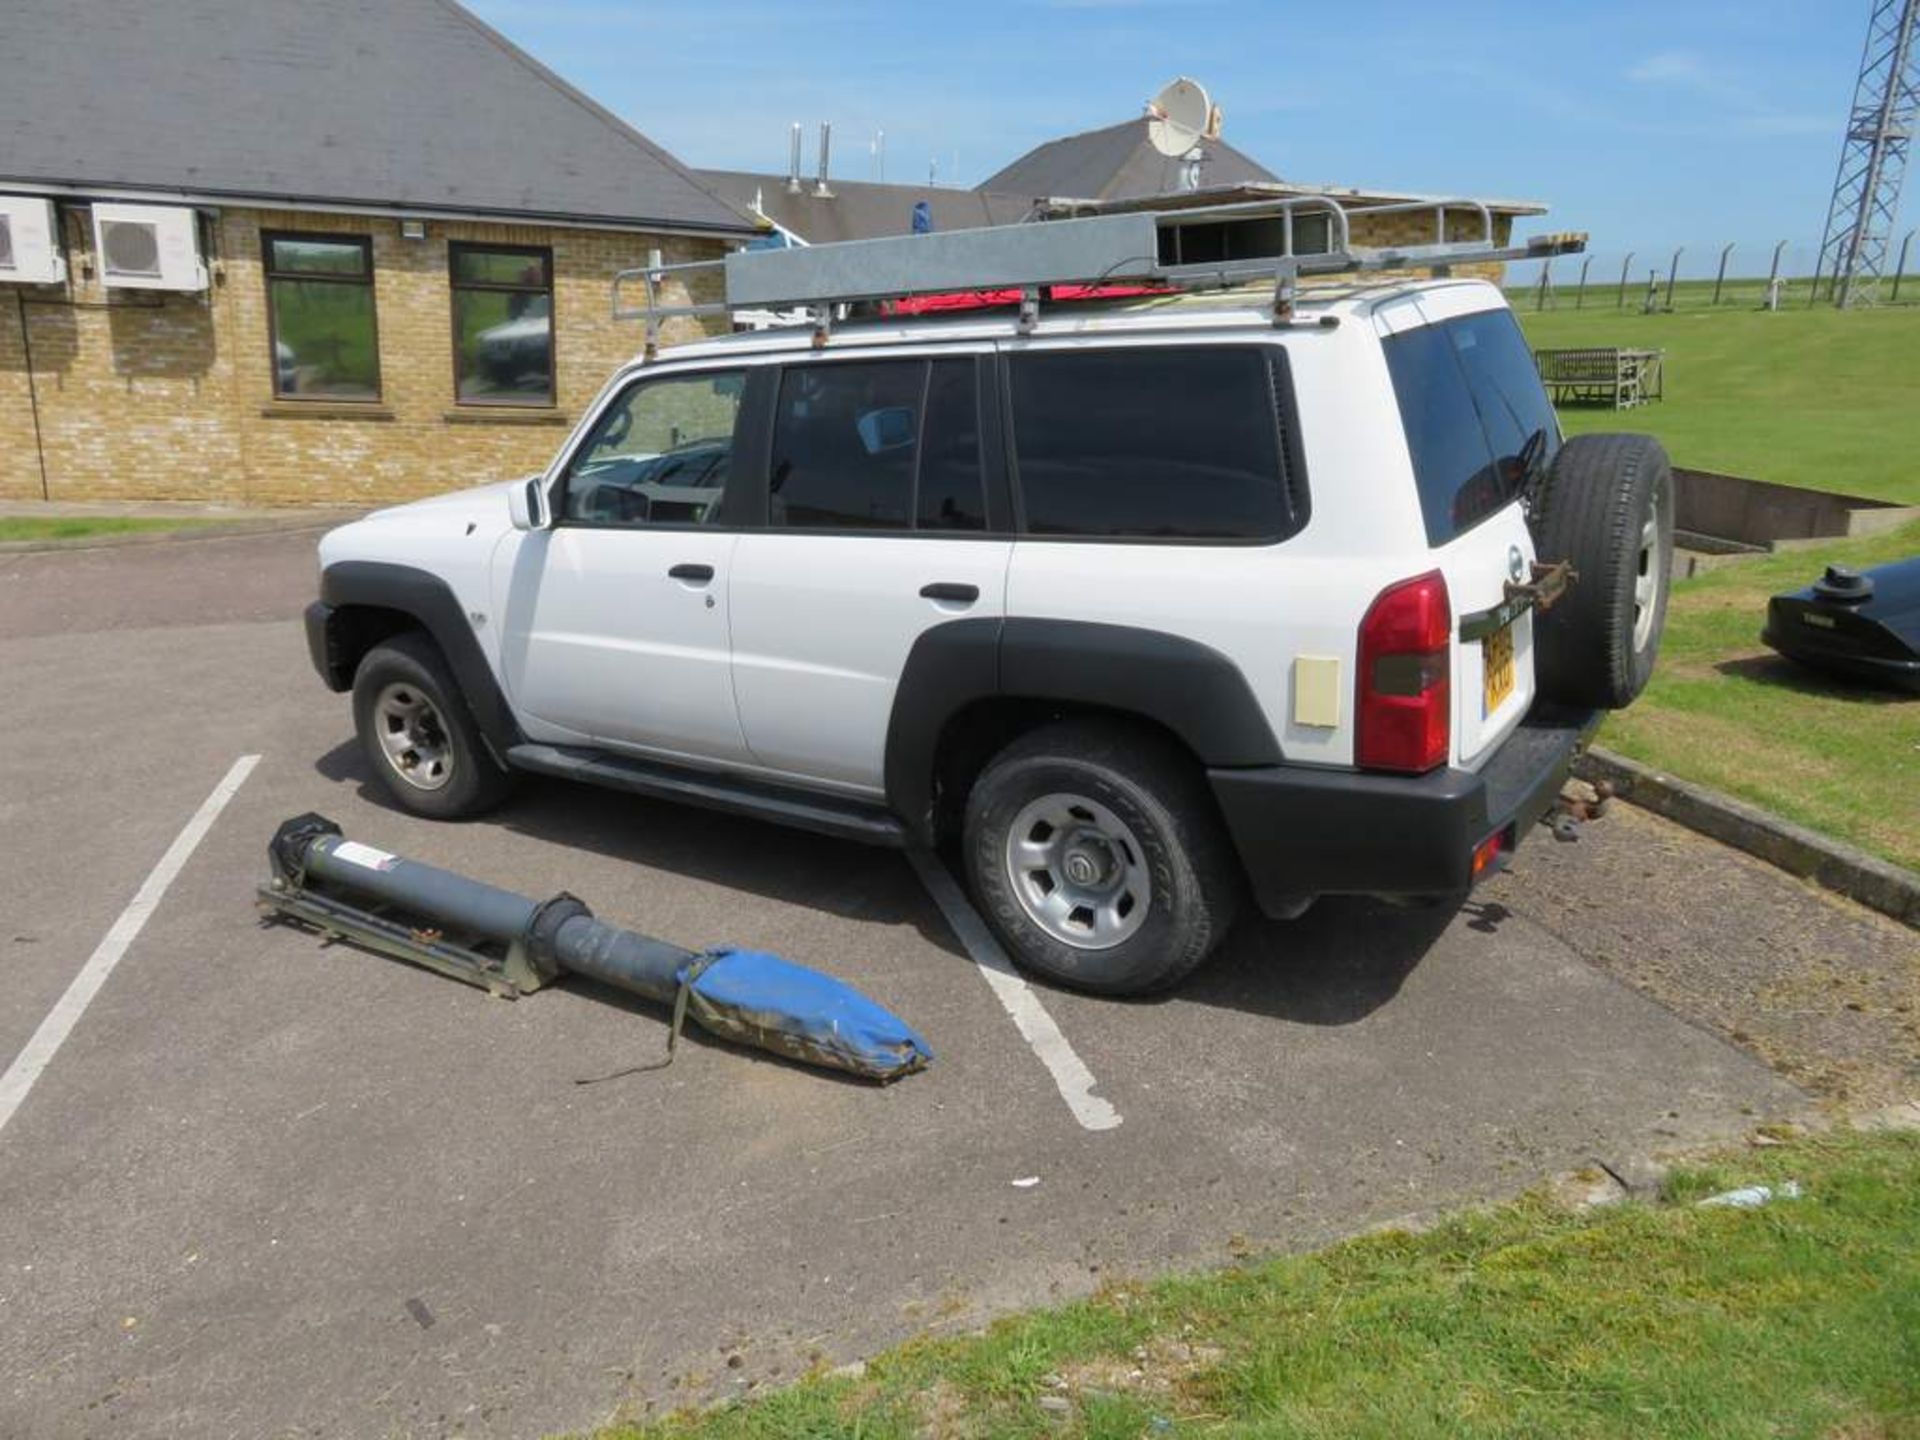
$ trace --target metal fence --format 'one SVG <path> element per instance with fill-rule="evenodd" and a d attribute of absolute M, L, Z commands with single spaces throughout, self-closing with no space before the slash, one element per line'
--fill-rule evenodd
<path fill-rule="evenodd" d="M 1832 304 L 1832 277 L 1816 275 L 1820 245 L 1811 241 L 1780 240 L 1770 245 L 1727 242 L 1627 249 L 1602 248 L 1545 262 L 1509 265 L 1506 284 L 1513 305 L 1527 310 L 1614 309 L 1648 312 L 1728 307 L 1752 309 Z M 1920 304 L 1920 250 L 1913 229 L 1907 229 L 1890 248 L 1890 265 L 1877 291 L 1880 304 Z"/>

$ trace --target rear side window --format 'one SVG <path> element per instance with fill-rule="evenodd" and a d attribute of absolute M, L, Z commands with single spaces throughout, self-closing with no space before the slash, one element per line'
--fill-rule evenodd
<path fill-rule="evenodd" d="M 1062 351 L 1014 356 L 1010 363 L 1011 408 L 1017 469 L 1027 532 L 1035 535 L 1208 540 L 1276 540 L 1298 532 L 1306 519 L 1305 491 L 1296 448 L 1284 420 L 1292 408 L 1284 350 L 1270 346 L 1208 347 Z"/>
<path fill-rule="evenodd" d="M 788 368 L 782 377 L 773 436 L 770 521 L 775 528 L 845 530 L 981 530 L 985 525 L 975 360 L 955 359 L 832 363 Z"/>
<path fill-rule="evenodd" d="M 1507 505 L 1521 481 L 1520 464 L 1531 437 L 1539 433 L 1534 462 L 1544 466 L 1558 448 L 1560 437 L 1556 419 L 1518 325 L 1507 311 L 1491 311 L 1443 320 L 1386 338 L 1383 345 L 1413 463 L 1429 544 L 1441 546 Z"/>
<path fill-rule="evenodd" d="M 977 365 L 970 359 L 936 360 L 931 366 L 917 490 L 916 528 L 925 531 L 978 531 L 986 528 L 983 485 Z"/>

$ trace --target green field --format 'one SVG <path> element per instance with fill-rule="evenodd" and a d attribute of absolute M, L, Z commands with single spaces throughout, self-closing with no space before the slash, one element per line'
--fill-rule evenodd
<path fill-rule="evenodd" d="M 28 516 L 0 516 L 0 542 L 29 542 L 78 540 L 106 536 L 146 533 L 169 533 L 223 522 L 201 518 L 170 518 L 85 516 L 44 517 Z"/>
<path fill-rule="evenodd" d="M 1799 1139 L 1767 1150 L 1739 1151 L 1669 1180 L 1663 1200 L 1569 1215 L 1537 1199 L 1452 1218 L 1421 1235 L 1392 1231 L 1219 1273 L 1107 1288 L 1089 1301 L 1003 1320 L 978 1337 L 912 1343 L 876 1359 L 859 1378 L 812 1377 L 759 1401 L 603 1432 L 600 1440 L 745 1440 L 749 1437 L 1139 1437 L 1143 1436 L 1428 1437 L 1829 1437 L 1833 1440 L 1913 1440 L 1920 1435 L 1920 1134 Z M 1692 1201 L 1733 1186 L 1797 1179 L 1803 1195 L 1756 1210 L 1697 1209 Z"/>
<path fill-rule="evenodd" d="M 1618 429 L 1653 432 L 1681 466 L 1920 505 L 1920 304 L 1920 281 L 1911 276 L 1902 306 L 1847 312 L 1799 304 L 1772 314 L 1734 303 L 1710 309 L 1711 285 L 1680 286 L 1674 313 L 1647 315 L 1589 293 L 1586 308 L 1533 312 L 1531 295 L 1513 295 L 1524 330 L 1536 348 L 1618 345 L 1666 350 L 1666 400 L 1628 411 L 1568 406 L 1560 415 L 1569 434 Z M 1830 561 L 1865 567 L 1920 552 L 1920 525 L 1870 541 L 1837 541 L 1729 566 L 1674 587 L 1660 666 L 1651 687 L 1631 709 L 1609 717 L 1600 742 L 1675 774 L 1734 794 L 1911 868 L 1920 868 L 1920 703 L 1900 694 L 1829 682 L 1775 657 L 1758 639 L 1769 595 L 1810 583 Z"/>
<path fill-rule="evenodd" d="M 1740 561 L 1681 583 L 1673 591 L 1659 663 L 1649 688 L 1632 707 L 1607 718 L 1599 742 L 1686 779 L 1734 794 L 1909 868 L 1920 870 L 1920 701 L 1909 693 L 1833 682 L 1779 657 L 1758 640 L 1769 595 L 1809 583 L 1829 560 L 1864 568 L 1920 552 L 1920 522 L 1890 535 Z"/>
<path fill-rule="evenodd" d="M 1530 296 L 1513 296 L 1524 331 L 1535 348 L 1612 346 L 1665 350 L 1665 400 L 1627 412 L 1581 407 L 1562 410 L 1563 425 L 1570 434 L 1617 429 L 1650 431 L 1661 438 L 1678 465 L 1904 503 L 1920 503 L 1920 304 L 1848 312 L 1798 305 L 1774 314 L 1734 304 L 1714 309 L 1681 306 L 1672 314 L 1613 309 L 1611 292 L 1600 306 L 1590 291 L 1588 308 L 1534 312 Z M 1912 277 L 1908 293 L 1920 296 L 1920 278 Z"/>
<path fill-rule="evenodd" d="M 1610 265 L 1601 260 L 1592 267 L 1584 296 L 1577 292 L 1578 265 L 1563 259 L 1555 262 L 1554 287 L 1550 311 L 1642 311 L 1646 297 L 1647 266 L 1637 264 L 1626 286 L 1623 306 L 1617 260 Z M 1713 280 L 1680 280 L 1674 287 L 1672 304 L 1675 310 L 1757 310 L 1763 308 L 1768 284 L 1764 276 L 1726 278 L 1717 302 Z M 1785 276 L 1780 309 L 1791 312 L 1808 308 L 1813 286 L 1810 276 Z M 1516 310 L 1534 311 L 1538 300 L 1537 279 L 1534 284 L 1508 286 L 1509 300 Z M 1920 275 L 1911 265 L 1902 282 L 1897 304 L 1920 308 Z M 1891 276 L 1879 288 L 1879 304 L 1894 305 Z M 1666 306 L 1665 265 L 1659 269 L 1658 307 Z M 1823 285 L 1821 303 L 1827 303 L 1827 291 Z"/>

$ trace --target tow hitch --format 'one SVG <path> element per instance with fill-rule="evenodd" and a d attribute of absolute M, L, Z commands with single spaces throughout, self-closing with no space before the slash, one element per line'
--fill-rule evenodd
<path fill-rule="evenodd" d="M 1542 822 L 1550 827 L 1556 840 L 1570 842 L 1578 840 L 1582 824 L 1603 817 L 1614 794 L 1612 785 L 1606 780 L 1591 783 L 1577 778 L 1570 778 L 1563 787 L 1553 807 L 1542 816 Z"/>
<path fill-rule="evenodd" d="M 1509 601 L 1524 601 L 1544 612 L 1550 609 L 1571 587 L 1579 577 L 1569 561 L 1562 560 L 1551 564 L 1531 563 L 1531 579 L 1525 583 L 1510 581 L 1505 583 L 1504 592 Z"/>
<path fill-rule="evenodd" d="M 1532 562 L 1529 581 L 1510 580 L 1503 582 L 1503 598 L 1501 603 L 1488 609 L 1461 615 L 1458 635 L 1464 643 L 1480 640 L 1508 626 L 1523 613 L 1530 609 L 1546 612 L 1566 594 L 1579 577 L 1570 562 L 1564 560 L 1549 564 Z"/>
<path fill-rule="evenodd" d="M 697 952 L 605 924 L 569 893 L 538 901 L 346 839 L 337 825 L 316 813 L 283 822 L 269 844 L 270 879 L 257 890 L 262 912 L 515 999 L 566 975 L 580 975 L 673 1007 L 668 1061 L 686 1017 L 720 1037 L 807 1063 L 887 1082 L 926 1067 L 933 1056 L 916 1032 L 886 1009 L 839 980 L 766 953 L 723 947 Z"/>

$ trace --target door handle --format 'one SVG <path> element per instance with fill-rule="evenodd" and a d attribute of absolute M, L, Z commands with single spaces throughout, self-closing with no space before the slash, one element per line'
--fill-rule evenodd
<path fill-rule="evenodd" d="M 970 604 L 978 600 L 980 592 L 978 585 L 947 582 L 934 582 L 923 586 L 919 592 L 920 596 L 931 600 Z"/>
<path fill-rule="evenodd" d="M 712 580 L 715 572 L 713 565 L 700 563 L 680 563 L 671 567 L 668 572 L 670 578 L 691 582 L 704 583 Z"/>

